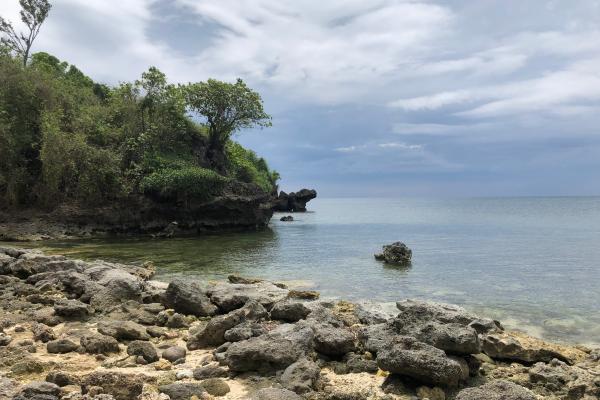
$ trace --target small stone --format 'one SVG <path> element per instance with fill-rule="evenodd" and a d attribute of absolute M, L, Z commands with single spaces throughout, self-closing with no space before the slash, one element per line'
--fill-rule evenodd
<path fill-rule="evenodd" d="M 168 361 L 164 359 L 157 361 L 154 365 L 155 370 L 160 371 L 164 371 L 171 370 L 172 368 L 172 364 Z"/>
<path fill-rule="evenodd" d="M 230 387 L 226 382 L 221 379 L 215 378 L 211 378 L 201 382 L 202 387 L 210 394 L 214 396 L 219 396 L 217 397 L 223 396 L 230 392 Z"/>
<path fill-rule="evenodd" d="M 0 333 L 0 347 L 3 346 L 8 346 L 8 344 L 10 344 L 12 340 L 12 337 L 3 333 Z"/>
<path fill-rule="evenodd" d="M 146 341 L 139 340 L 135 340 L 130 343 L 127 348 L 127 353 L 132 356 L 142 356 L 147 363 L 152 363 L 158 361 L 159 359 L 158 355 L 156 350 L 152 344 Z"/>
<path fill-rule="evenodd" d="M 60 339 L 52 341 L 47 343 L 47 349 L 48 353 L 58 354 L 62 354 L 72 352 L 78 349 L 78 345 L 70 340 L 66 339 Z"/>
<path fill-rule="evenodd" d="M 185 348 L 178 346 L 172 346 L 162 352 L 162 353 L 161 357 L 171 362 L 174 362 L 180 359 L 182 359 L 186 357 L 187 352 Z"/>

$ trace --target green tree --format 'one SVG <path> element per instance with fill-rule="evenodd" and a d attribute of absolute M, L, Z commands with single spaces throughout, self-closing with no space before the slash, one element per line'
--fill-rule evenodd
<path fill-rule="evenodd" d="M 22 58 L 23 66 L 27 65 L 32 45 L 38 35 L 42 25 L 47 17 L 52 5 L 46 0 L 19 0 L 22 9 L 20 12 L 21 19 L 27 27 L 28 32 L 24 33 L 23 32 L 17 33 L 10 22 L 0 16 L 0 32 L 5 35 L 0 39 L 1 43 L 13 51 Z"/>
<path fill-rule="evenodd" d="M 214 168 L 223 170 L 225 163 L 225 146 L 233 133 L 243 128 L 262 127 L 271 127 L 271 117 L 264 111 L 261 96 L 256 92 L 250 89 L 241 79 L 237 79 L 236 83 L 230 83 L 209 79 L 209 81 L 190 84 L 186 87 L 187 101 L 190 109 L 205 118 L 208 126 L 209 142 L 209 156 Z"/>

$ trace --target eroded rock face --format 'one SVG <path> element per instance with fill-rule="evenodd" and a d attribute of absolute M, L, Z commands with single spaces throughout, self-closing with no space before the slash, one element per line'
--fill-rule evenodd
<path fill-rule="evenodd" d="M 297 192 L 292 192 L 288 194 L 282 191 L 280 192 L 278 197 L 274 202 L 273 208 L 275 211 L 286 212 L 306 212 L 306 204 L 311 200 L 317 197 L 317 193 L 315 190 L 303 189 Z"/>
<path fill-rule="evenodd" d="M 525 388 L 514 383 L 506 381 L 498 380 L 483 385 L 479 387 L 464 389 L 460 391 L 456 398 L 456 400 L 527 400 L 536 400 L 536 396 L 532 392 Z"/>
<path fill-rule="evenodd" d="M 381 349 L 377 356 L 377 361 L 380 368 L 384 370 L 392 373 L 411 377 L 427 384 L 449 386 L 457 386 L 459 382 L 468 378 L 468 367 L 464 361 L 458 358 L 452 358 L 446 355 L 443 351 L 425 343 L 418 342 L 416 339 L 408 337 L 396 337 L 391 345 Z"/>
<path fill-rule="evenodd" d="M 375 255 L 375 258 L 380 261 L 390 264 L 403 265 L 408 265 L 411 263 L 412 255 L 412 250 L 407 247 L 404 243 L 400 242 L 395 242 L 389 245 L 384 245 L 382 253 Z"/>

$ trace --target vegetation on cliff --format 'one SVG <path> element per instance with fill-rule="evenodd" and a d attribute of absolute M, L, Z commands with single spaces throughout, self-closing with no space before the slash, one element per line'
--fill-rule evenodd
<path fill-rule="evenodd" d="M 32 40 L 26 33 L 23 49 L 19 44 L 19 34 L 12 38 L 7 32 L 15 32 L 11 24 L 1 19 L 4 38 L 0 47 L 0 177 L 0 203 L 8 207 L 38 207 L 51 208 L 63 203 L 76 203 L 86 206 L 110 203 L 132 196 L 148 196 L 170 200 L 210 199 L 237 182 L 253 184 L 268 194 L 276 189 L 277 173 L 270 170 L 265 160 L 230 139 L 232 134 L 243 128 L 270 126 L 270 117 L 265 113 L 260 95 L 246 86 L 242 80 L 232 83 L 213 80 L 185 85 L 170 84 L 164 74 L 153 66 L 138 79 L 112 87 L 94 81 L 77 68 L 46 53 L 36 53 L 29 57 Z M 49 10 L 49 6 L 36 14 L 35 7 L 47 7 L 46 1 L 21 1 L 23 7 L 34 7 L 31 14 L 24 11 L 23 18 L 41 18 L 33 28 L 36 35 Z"/>

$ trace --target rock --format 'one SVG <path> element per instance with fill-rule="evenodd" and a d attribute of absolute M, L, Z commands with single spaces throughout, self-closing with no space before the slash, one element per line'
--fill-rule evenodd
<path fill-rule="evenodd" d="M 372 373 L 376 373 L 379 369 L 376 361 L 372 359 L 372 354 L 370 358 L 361 355 L 353 353 L 348 353 L 345 357 L 345 363 L 347 373 L 359 373 L 363 372 Z"/>
<path fill-rule="evenodd" d="M 8 346 L 12 341 L 12 337 L 3 333 L 0 332 L 0 346 Z"/>
<path fill-rule="evenodd" d="M 15 398 L 16 399 L 46 400 L 57 399 L 61 396 L 61 390 L 59 386 L 53 383 L 47 382 L 39 382 L 35 381 L 37 382 L 32 382 L 24 386 L 19 393 Z"/>
<path fill-rule="evenodd" d="M 44 324 L 39 323 L 35 323 L 32 327 L 32 331 L 34 340 L 39 341 L 46 343 L 52 340 L 56 339 L 56 334 L 55 336 L 53 329 L 48 326 Z"/>
<path fill-rule="evenodd" d="M 251 398 L 253 400 L 302 400 L 302 397 L 293 392 L 286 389 L 270 388 L 266 388 L 257 391 Z"/>
<path fill-rule="evenodd" d="M 395 242 L 391 244 L 383 246 L 383 252 L 380 254 L 376 254 L 375 257 L 378 260 L 390 264 L 407 265 L 411 264 L 412 252 L 404 243 L 400 242 Z"/>
<path fill-rule="evenodd" d="M 178 313 L 174 313 L 174 314 L 169 316 L 166 323 L 165 324 L 166 327 L 175 329 L 188 327 L 189 325 L 184 315 Z"/>
<path fill-rule="evenodd" d="M 143 387 L 145 382 L 152 379 L 140 374 L 127 374 L 119 372 L 109 371 L 96 371 L 86 376 L 82 380 L 82 391 L 85 395 L 93 387 L 97 387 L 101 388 L 103 393 L 111 395 L 117 400 L 127 400 L 136 399 L 142 393 Z"/>
<path fill-rule="evenodd" d="M 174 221 L 170 223 L 162 230 L 155 235 L 154 236 L 158 238 L 171 238 L 174 236 L 178 229 L 178 222 Z"/>
<path fill-rule="evenodd" d="M 160 327 L 154 326 L 150 326 L 146 328 L 146 330 L 149 335 L 154 338 L 159 338 L 166 334 L 167 333 L 167 329 Z"/>
<path fill-rule="evenodd" d="M 382 349 L 388 346 L 388 344 L 392 342 L 396 334 L 393 329 L 389 324 L 383 323 L 382 324 L 370 325 L 365 327 L 361 327 L 358 331 L 358 338 L 367 351 L 377 354 Z"/>
<path fill-rule="evenodd" d="M 141 356 L 148 363 L 152 363 L 158 361 L 159 359 L 157 352 L 153 345 L 147 341 L 136 340 L 129 343 L 127 349 L 127 353 L 131 356 Z"/>
<path fill-rule="evenodd" d="M 171 400 L 190 400 L 194 396 L 201 398 L 206 394 L 206 391 L 202 385 L 198 383 L 172 383 L 172 384 L 160 386 L 159 391 L 169 396 Z"/>
<path fill-rule="evenodd" d="M 519 332 L 503 332 L 501 333 L 495 333 L 484 336 L 482 344 L 483 352 L 489 356 L 496 359 L 505 359 L 516 360 L 528 363 L 541 362 L 549 362 L 555 358 L 565 362 L 571 365 L 586 358 L 587 354 L 581 350 L 573 347 L 549 343 Z"/>
<path fill-rule="evenodd" d="M 58 386 L 62 387 L 70 385 L 74 385 L 78 383 L 77 379 L 70 375 L 64 372 L 60 371 L 54 371 L 49 373 L 46 377 L 46 382 L 54 383 Z"/>
<path fill-rule="evenodd" d="M 218 346 L 226 342 L 224 335 L 227 331 L 240 324 L 247 321 L 253 321 L 267 316 L 268 314 L 264 307 L 256 301 L 249 301 L 246 305 L 241 308 L 224 315 L 214 317 L 207 323 L 205 327 L 190 335 L 187 345 L 188 349 L 192 350 L 214 346 Z"/>
<path fill-rule="evenodd" d="M 219 309 L 212 303 L 198 282 L 180 279 L 174 279 L 169 285 L 164 295 L 164 302 L 167 307 L 171 308 L 180 313 L 188 315 L 193 315 L 202 317 L 215 315 Z"/>
<path fill-rule="evenodd" d="M 234 274 L 232 274 L 228 276 L 228 280 L 230 283 L 237 284 L 254 284 L 259 283 L 264 281 L 264 279 L 256 278 L 249 278 Z"/>
<path fill-rule="evenodd" d="M 293 299 L 311 300 L 315 300 L 319 298 L 320 296 L 319 292 L 315 291 L 303 290 L 290 290 L 287 297 Z"/>
<path fill-rule="evenodd" d="M 224 396 L 230 392 L 230 387 L 226 382 L 221 379 L 217 378 L 211 378 L 205 380 L 201 382 L 202 387 L 207 391 L 210 395 L 219 397 Z"/>
<path fill-rule="evenodd" d="M 306 203 L 313 199 L 317 197 L 317 193 L 315 190 L 303 189 L 295 193 L 293 192 L 288 194 L 282 191 L 278 194 L 280 195 L 275 199 L 273 207 L 274 211 L 287 212 L 306 212 Z"/>
<path fill-rule="evenodd" d="M 422 386 L 417 388 L 416 392 L 417 396 L 420 400 L 422 399 L 433 400 L 445 400 L 446 398 L 445 393 L 442 389 L 438 387 L 431 388 L 424 386 Z"/>
<path fill-rule="evenodd" d="M 54 310 L 56 315 L 66 318 L 71 319 L 83 319 L 87 318 L 90 314 L 90 310 L 88 305 L 77 300 L 72 300 L 62 299 L 54 302 Z"/>
<path fill-rule="evenodd" d="M 290 222 L 294 221 L 294 220 L 293 216 L 289 215 L 288 216 L 284 216 L 280 218 L 280 221 L 285 222 Z"/>
<path fill-rule="evenodd" d="M 47 343 L 47 349 L 48 353 L 58 354 L 62 354 L 72 352 L 78 349 L 78 345 L 70 340 L 66 339 L 60 339 L 52 341 Z"/>
<path fill-rule="evenodd" d="M 313 337 L 313 332 L 309 327 L 296 325 L 286 326 L 282 325 L 268 334 L 252 338 L 244 341 L 233 343 L 225 351 L 223 360 L 230 370 L 239 372 L 250 371 L 267 372 L 281 370 L 292 364 L 305 354 L 310 350 Z"/>
<path fill-rule="evenodd" d="M 174 362 L 178 360 L 183 359 L 186 357 L 187 352 L 185 348 L 178 346 L 172 346 L 162 352 L 161 357 L 171 362 Z"/>
<path fill-rule="evenodd" d="M 228 371 L 224 368 L 215 363 L 216 364 L 210 364 L 197 368 L 193 371 L 193 375 L 194 379 L 201 380 L 212 378 L 223 378 L 228 376 Z"/>
<path fill-rule="evenodd" d="M 311 311 L 307 306 L 300 302 L 292 302 L 287 300 L 275 303 L 270 313 L 272 319 L 281 320 L 289 322 L 296 322 L 302 319 L 305 319 Z"/>
<path fill-rule="evenodd" d="M 0 399 L 8 400 L 9 399 L 13 399 L 22 386 L 15 380 L 0 376 Z"/>
<path fill-rule="evenodd" d="M 485 384 L 479 387 L 463 389 L 457 395 L 456 400 L 527 400 L 535 400 L 536 396 L 529 390 L 523 387 L 511 382 L 501 380 L 497 380 Z"/>
<path fill-rule="evenodd" d="M 212 302 L 218 306 L 224 312 L 228 312 L 240 308 L 245 305 L 248 301 L 253 300 L 261 304 L 268 310 L 277 302 L 284 299 L 287 295 L 288 291 L 270 282 L 263 281 L 253 284 L 234 284 L 220 283 L 208 288 L 207 292 Z"/>
<path fill-rule="evenodd" d="M 320 369 L 317 364 L 305 358 L 297 361 L 286 368 L 281 377 L 281 382 L 284 388 L 300 394 L 309 392 L 315 389 L 316 384 L 320 377 Z"/>
<path fill-rule="evenodd" d="M 113 337 L 100 334 L 87 334 L 82 336 L 80 340 L 80 344 L 84 349 L 87 353 L 94 354 L 102 354 L 117 353 L 120 351 L 118 341 Z"/>
<path fill-rule="evenodd" d="M 314 330 L 314 344 L 315 350 L 322 354 L 330 356 L 342 356 L 347 353 L 354 351 L 355 349 L 354 335 L 349 330 L 326 325 L 317 325 Z"/>
<path fill-rule="evenodd" d="M 393 342 L 386 347 L 382 348 L 377 355 L 377 362 L 380 368 L 391 373 L 411 377 L 426 384 L 449 386 L 457 386 L 459 382 L 468 377 L 468 368 L 463 359 L 462 364 L 458 359 L 449 357 L 441 350 L 430 345 L 419 342 L 416 339 L 408 337 L 396 337 Z"/>
<path fill-rule="evenodd" d="M 149 340 L 149 336 L 146 330 L 142 325 L 129 321 L 103 321 L 98 324 L 98 332 L 104 335 L 111 336 L 118 340 Z"/>
<path fill-rule="evenodd" d="M 260 336 L 268 332 L 266 328 L 265 328 L 259 323 L 251 321 L 247 321 L 240 324 L 226 331 L 224 335 L 224 339 L 228 342 L 236 342 L 249 339 L 249 338 L 254 337 Z"/>

